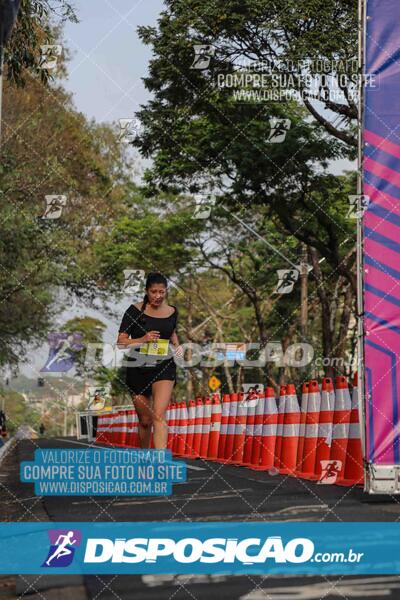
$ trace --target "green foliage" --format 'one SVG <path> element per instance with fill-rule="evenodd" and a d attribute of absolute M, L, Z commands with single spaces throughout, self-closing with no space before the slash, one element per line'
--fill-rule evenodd
<path fill-rule="evenodd" d="M 129 166 L 125 146 L 119 143 L 117 134 L 113 127 L 89 122 L 73 108 L 70 96 L 59 86 L 45 87 L 34 79 L 28 88 L 16 88 L 8 83 L 4 90 L 3 127 L 0 179 L 0 216 L 4 225 L 0 248 L 0 339 L 0 365 L 8 362 L 16 363 L 23 358 L 28 346 L 32 347 L 41 341 L 48 330 L 55 311 L 54 301 L 61 286 L 83 298 L 90 299 L 100 295 L 98 287 L 98 270 L 93 252 L 94 244 L 108 238 L 108 230 L 113 219 L 121 214 Z M 45 195 L 66 195 L 67 203 L 59 219 L 47 220 L 42 218 L 45 208 Z"/>
<path fill-rule="evenodd" d="M 14 435 L 21 425 L 28 424 L 37 431 L 40 424 L 40 413 L 29 405 L 21 394 L 13 391 L 7 391 L 0 389 L 0 405 L 4 404 L 4 409 L 7 419 L 7 430 L 10 436 Z"/>
<path fill-rule="evenodd" d="M 20 8 L 18 14 L 16 23 L 9 42 L 5 49 L 4 63 L 8 79 L 19 86 L 24 86 L 32 76 L 38 78 L 44 84 L 48 84 L 53 78 L 52 72 L 41 67 L 41 46 L 59 43 L 59 28 L 64 21 L 78 22 L 75 12 L 71 3 L 66 0 L 21 0 Z"/>

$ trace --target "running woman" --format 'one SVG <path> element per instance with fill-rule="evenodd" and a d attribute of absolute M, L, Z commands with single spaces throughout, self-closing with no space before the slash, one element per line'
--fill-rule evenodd
<path fill-rule="evenodd" d="M 145 288 L 146 292 L 142 303 L 133 304 L 126 310 L 120 326 L 117 344 L 121 347 L 133 346 L 134 350 L 130 353 L 132 364 L 127 367 L 126 384 L 132 396 L 139 420 L 138 432 L 141 448 L 149 448 L 152 425 L 155 449 L 166 449 L 168 432 L 165 415 L 176 381 L 176 365 L 173 356 L 182 356 L 182 350 L 179 344 L 176 331 L 178 314 L 175 306 L 170 306 L 167 302 L 167 279 L 160 273 L 151 273 L 147 276 Z M 165 360 L 159 356 L 166 356 Z"/>

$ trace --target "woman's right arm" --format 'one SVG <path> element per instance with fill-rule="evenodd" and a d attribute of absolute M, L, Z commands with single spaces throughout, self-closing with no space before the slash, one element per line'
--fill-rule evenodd
<path fill-rule="evenodd" d="M 156 331 L 150 331 L 143 336 L 139 338 L 135 338 L 133 339 L 129 338 L 129 334 L 121 331 L 118 335 L 117 343 L 117 347 L 122 349 L 129 346 L 139 346 L 144 343 L 148 342 L 155 341 L 160 337 L 160 332 Z"/>
<path fill-rule="evenodd" d="M 144 337 L 140 338 L 131 339 L 128 333 L 121 332 L 118 334 L 117 345 L 117 346 L 120 350 L 129 346 L 140 346 L 144 341 Z"/>

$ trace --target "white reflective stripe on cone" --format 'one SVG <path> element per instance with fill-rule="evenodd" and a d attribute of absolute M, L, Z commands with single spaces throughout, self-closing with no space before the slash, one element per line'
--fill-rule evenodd
<path fill-rule="evenodd" d="M 349 436 L 348 434 L 349 439 L 360 439 L 360 424 L 358 423 L 350 423 L 349 432 Z"/>
<path fill-rule="evenodd" d="M 222 422 L 219 421 L 211 423 L 210 431 L 221 431 L 221 423 Z"/>
<path fill-rule="evenodd" d="M 194 429 L 193 433 L 200 434 L 202 433 L 202 425 L 200 424 L 195 424 L 194 427 Z"/>
<path fill-rule="evenodd" d="M 226 401 L 222 403 L 222 416 L 228 417 L 229 416 L 230 402 L 226 402 Z"/>
<path fill-rule="evenodd" d="M 319 427 L 318 423 L 315 423 L 311 424 L 306 424 L 305 427 L 305 437 L 308 438 L 317 438 L 318 436 L 318 427 Z"/>
<path fill-rule="evenodd" d="M 206 418 L 211 417 L 212 411 L 212 405 L 210 404 L 204 404 L 204 417 Z"/>
<path fill-rule="evenodd" d="M 263 425 L 262 423 L 256 423 L 254 427 L 254 436 L 260 436 L 262 435 L 262 431 Z"/>
<path fill-rule="evenodd" d="M 246 424 L 245 429 L 246 436 L 247 436 L 251 437 L 255 435 L 255 424 L 253 423 L 249 424 Z"/>
<path fill-rule="evenodd" d="M 307 411 L 307 402 L 308 394 L 304 394 L 303 397 L 301 409 L 302 416 L 302 420 L 300 424 L 299 434 L 300 438 L 305 436 L 305 432 L 306 422 L 305 422 Z"/>
<path fill-rule="evenodd" d="M 333 425 L 333 429 L 332 438 L 335 439 L 348 439 L 349 435 L 350 423 L 338 423 Z"/>
<path fill-rule="evenodd" d="M 350 394 L 348 388 L 346 389 L 336 389 L 336 398 L 335 405 L 334 407 L 335 411 L 342 410 L 350 410 L 351 408 L 351 401 Z"/>
<path fill-rule="evenodd" d="M 319 413 L 321 409 L 321 396 L 320 392 L 309 392 L 308 395 L 307 408 L 307 412 L 310 413 Z"/>
<path fill-rule="evenodd" d="M 318 437 L 321 438 L 331 438 L 332 436 L 333 423 L 319 423 L 318 428 Z"/>
<path fill-rule="evenodd" d="M 255 407 L 255 415 L 257 416 L 265 414 L 264 413 L 265 403 L 265 399 L 264 397 L 260 397 L 259 396 L 258 401 Z"/>
<path fill-rule="evenodd" d="M 175 433 L 179 434 L 183 434 L 186 433 L 187 429 L 186 425 L 177 425 L 179 426 L 175 426 Z"/>
<path fill-rule="evenodd" d="M 279 415 L 283 415 L 284 417 L 285 405 L 285 401 L 286 397 L 284 396 L 280 396 L 279 401 L 278 411 Z M 279 422 L 278 420 L 277 429 L 277 437 L 281 436 L 282 432 L 283 425 L 283 421 Z"/>
<path fill-rule="evenodd" d="M 188 423 L 189 421 L 188 428 L 188 433 L 194 433 L 194 421 L 196 413 L 196 407 L 194 406 L 189 406 L 188 411 Z"/>
<path fill-rule="evenodd" d="M 227 434 L 231 435 L 234 434 L 235 434 L 235 430 L 237 426 L 236 424 L 227 424 Z"/>
<path fill-rule="evenodd" d="M 321 409 L 320 407 L 321 412 L 328 412 L 333 411 L 334 407 L 334 393 L 330 391 L 324 390 L 321 393 Z"/>
<path fill-rule="evenodd" d="M 262 433 L 262 437 L 266 437 L 275 436 L 277 431 L 277 424 L 271 424 L 267 425 L 263 425 Z"/>
<path fill-rule="evenodd" d="M 287 397 L 286 395 L 285 408 L 285 414 L 288 413 L 299 413 L 300 411 L 300 407 L 297 398 L 297 396 L 293 395 L 288 395 Z"/>
<path fill-rule="evenodd" d="M 174 422 L 175 420 L 175 416 L 172 416 L 171 419 L 171 423 L 169 427 L 170 431 L 170 433 L 174 434 L 175 432 L 175 428 L 176 426 Z"/>
<path fill-rule="evenodd" d="M 228 423 L 221 423 L 221 431 L 220 429 L 221 434 L 226 434 L 227 432 L 228 427 Z"/>
<path fill-rule="evenodd" d="M 299 434 L 300 424 L 298 423 L 294 424 L 287 424 L 283 425 L 282 436 L 285 437 L 298 437 Z"/>
<path fill-rule="evenodd" d="M 182 409 L 181 418 L 187 422 L 189 417 L 188 407 L 185 405 Z"/>

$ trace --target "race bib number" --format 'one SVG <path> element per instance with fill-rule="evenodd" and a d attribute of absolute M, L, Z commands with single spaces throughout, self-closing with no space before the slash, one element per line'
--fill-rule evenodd
<path fill-rule="evenodd" d="M 151 356 L 168 356 L 169 344 L 169 340 L 159 339 L 157 341 L 149 342 L 142 344 L 140 348 L 140 353 L 145 354 Z"/>

